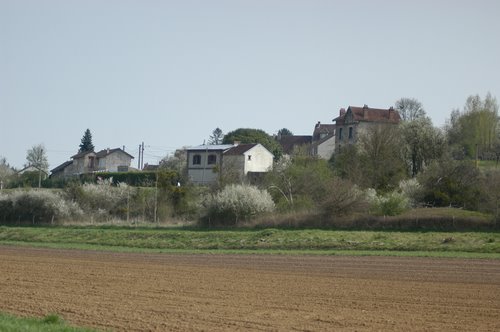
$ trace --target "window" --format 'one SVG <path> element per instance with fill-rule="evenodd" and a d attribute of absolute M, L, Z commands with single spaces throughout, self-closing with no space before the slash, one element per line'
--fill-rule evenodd
<path fill-rule="evenodd" d="M 210 155 L 208 155 L 208 159 L 207 164 L 210 165 L 216 164 L 217 158 L 217 156 L 212 154 Z"/>
<path fill-rule="evenodd" d="M 339 140 L 342 140 L 343 136 L 343 128 L 339 128 Z"/>
<path fill-rule="evenodd" d="M 250 153 L 248 156 L 248 161 L 252 160 L 252 156 Z"/>
<path fill-rule="evenodd" d="M 195 165 L 201 165 L 201 155 L 196 154 L 196 155 L 193 156 L 193 159 L 192 164 Z"/>
<path fill-rule="evenodd" d="M 353 137 L 353 127 L 349 127 L 349 139 L 352 139 Z"/>

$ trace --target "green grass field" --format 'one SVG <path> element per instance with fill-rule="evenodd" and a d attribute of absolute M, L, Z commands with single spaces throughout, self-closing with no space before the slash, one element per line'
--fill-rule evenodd
<path fill-rule="evenodd" d="M 240 253 L 309 254 L 395 255 L 449 257 L 477 257 L 500 258 L 500 233 L 496 232 L 407 232 L 385 231 L 351 231 L 304 229 L 216 230 L 205 230 L 154 228 L 82 227 L 9 227 L 1 226 L 0 231 L 0 244 L 82 249 L 139 252 L 156 252 L 189 253 L 193 252 Z"/>
<path fill-rule="evenodd" d="M 49 315 L 41 319 L 33 318 L 23 318 L 17 317 L 0 312 L 0 331 L 5 332 L 79 332 L 90 332 L 95 330 L 80 328 L 70 327 L 56 315 Z"/>

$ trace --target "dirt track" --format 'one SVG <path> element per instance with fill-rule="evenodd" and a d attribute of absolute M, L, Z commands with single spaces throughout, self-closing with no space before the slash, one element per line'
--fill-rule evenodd
<path fill-rule="evenodd" d="M 133 254 L 64 250 L 31 249 L 0 246 L 0 311 L 26 316 L 41 316 L 51 313 L 57 313 L 72 324 L 110 330 L 200 331 L 225 330 L 272 330 L 287 331 L 296 330 L 319 331 L 428 330 L 500 331 L 500 261 L 370 257 L 329 257 Z"/>

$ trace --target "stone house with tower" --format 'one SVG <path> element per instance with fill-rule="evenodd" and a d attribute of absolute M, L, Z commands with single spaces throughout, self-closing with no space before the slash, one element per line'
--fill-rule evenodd
<path fill-rule="evenodd" d="M 362 107 L 349 106 L 347 109 L 341 108 L 339 112 L 339 116 L 333 119 L 336 131 L 335 136 L 336 140 L 335 145 L 335 149 L 336 153 L 340 152 L 343 146 L 345 146 L 356 143 L 360 136 L 370 128 L 375 126 L 398 125 L 401 120 L 399 113 L 392 107 L 385 109 L 371 108 L 366 105 Z"/>

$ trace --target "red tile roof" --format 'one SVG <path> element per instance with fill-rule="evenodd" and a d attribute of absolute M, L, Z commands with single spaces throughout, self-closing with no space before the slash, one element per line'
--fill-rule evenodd
<path fill-rule="evenodd" d="M 365 105 L 364 107 L 357 107 L 351 106 L 344 112 L 340 111 L 340 116 L 332 120 L 338 123 L 343 123 L 346 116 L 350 110 L 354 117 L 354 121 L 375 122 L 380 122 L 391 123 L 395 124 L 399 123 L 401 119 L 399 113 L 391 107 L 392 108 L 386 109 L 382 109 L 370 108 Z"/>
<path fill-rule="evenodd" d="M 279 144 L 282 146 L 283 152 L 287 154 L 291 154 L 293 151 L 294 147 L 299 146 L 306 144 L 310 144 L 312 140 L 312 136 L 308 136 L 306 135 L 302 136 L 298 135 L 289 136 L 285 135 L 277 139 Z"/>

